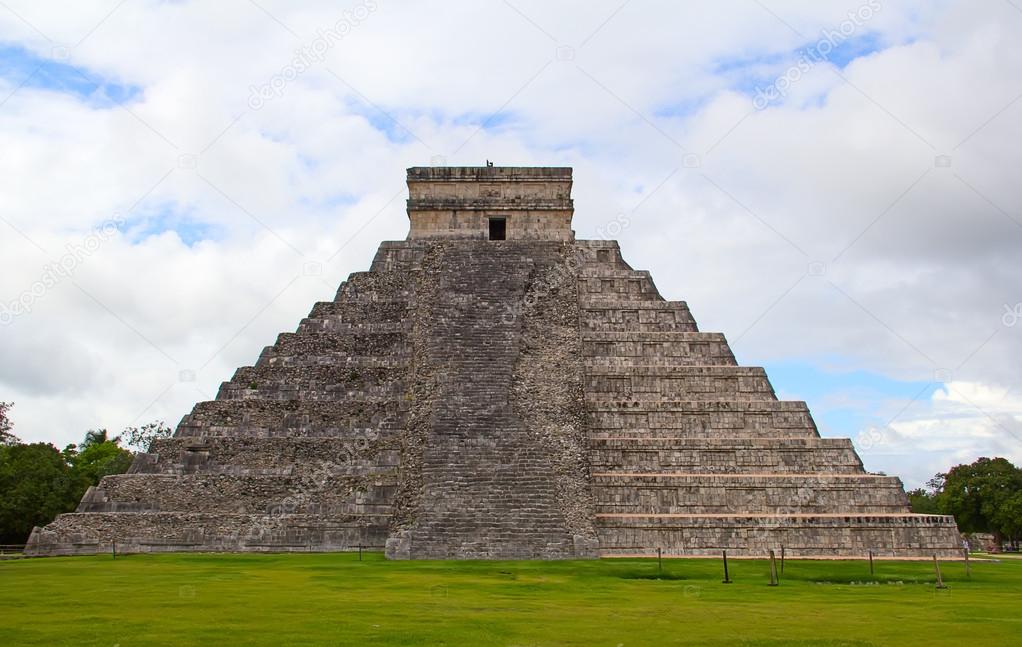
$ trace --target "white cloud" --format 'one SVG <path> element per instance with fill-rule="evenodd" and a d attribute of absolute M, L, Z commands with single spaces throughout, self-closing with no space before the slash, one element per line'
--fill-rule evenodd
<path fill-rule="evenodd" d="M 928 401 L 907 404 L 894 422 L 884 428 L 868 430 L 855 439 L 865 461 L 891 473 L 900 474 L 909 486 L 919 486 L 935 474 L 959 462 L 971 462 L 980 456 L 1003 456 L 1017 464 L 1022 463 L 1022 393 L 1005 388 L 975 382 L 953 381 L 933 391 Z"/>
<path fill-rule="evenodd" d="M 0 178 L 0 301 L 15 300 L 65 247 L 117 213 L 133 223 L 11 325 L 0 329 L 0 400 L 15 400 L 14 420 L 22 437 L 65 443 L 79 439 L 84 429 L 162 417 L 173 422 L 285 330 L 293 330 L 316 299 L 328 299 L 348 272 L 366 269 L 379 240 L 404 238 L 403 169 L 444 155 L 450 164 L 568 164 L 575 167 L 576 231 L 585 238 L 622 212 L 635 212 L 620 239 L 633 266 L 651 269 L 665 297 L 688 300 L 703 329 L 726 332 L 744 363 L 842 356 L 854 367 L 905 380 L 931 380 L 938 369 L 952 372 L 947 395 L 928 403 L 932 413 L 892 424 L 901 444 L 895 469 L 868 454 L 867 467 L 927 475 L 990 450 L 1013 456 L 1018 442 L 991 421 L 1018 415 L 1015 405 L 986 397 L 1018 385 L 1021 326 L 1003 325 L 1004 306 L 1020 303 L 1022 197 L 1017 182 L 1022 103 L 1022 15 L 1006 3 L 888 3 L 863 29 L 879 47 L 842 69 L 818 64 L 781 104 L 754 111 L 750 85 L 770 82 L 793 62 L 797 53 L 861 2 L 773 2 L 770 13 L 753 3 L 646 3 L 544 2 L 426 4 L 380 0 L 376 11 L 258 111 L 249 109 L 250 85 L 265 83 L 342 14 L 336 2 L 266 2 L 254 3 L 5 3 L 23 19 L 0 9 L 0 40 L 49 58 L 61 46 L 87 74 L 142 89 L 124 108 L 98 105 L 15 78 L 0 78 Z M 188 246 L 172 230 L 139 238 L 139 230 L 206 225 L 216 236 Z M 320 277 L 301 276 L 304 263 L 325 261 L 342 248 Z M 967 414 L 970 403 L 953 399 L 958 390 L 991 415 Z M 572 47 L 570 60 L 555 60 L 558 46 Z M 805 276 L 814 261 L 826 268 L 821 276 Z M 950 169 L 934 164 L 938 155 L 950 155 Z M 178 380 L 190 369 L 196 382 Z"/>

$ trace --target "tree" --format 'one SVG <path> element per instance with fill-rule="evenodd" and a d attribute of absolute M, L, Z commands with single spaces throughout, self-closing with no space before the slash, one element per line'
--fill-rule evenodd
<path fill-rule="evenodd" d="M 108 432 L 106 429 L 96 429 L 87 431 L 83 440 L 79 447 L 80 450 L 107 442 L 109 441 Z"/>
<path fill-rule="evenodd" d="M 155 421 L 139 427 L 127 427 L 122 434 L 121 437 L 125 439 L 129 447 L 133 447 L 139 451 L 146 452 L 150 451 L 153 441 L 162 438 L 168 438 L 173 434 L 173 430 L 162 421 Z"/>
<path fill-rule="evenodd" d="M 925 490 L 922 488 L 918 488 L 907 492 L 911 507 L 912 512 L 920 514 L 940 514 L 936 497 L 934 492 Z"/>
<path fill-rule="evenodd" d="M 18 442 L 0 445 L 0 543 L 25 543 L 35 525 L 42 526 L 53 520 L 58 514 L 74 510 L 88 487 L 98 484 L 104 476 L 123 473 L 130 467 L 133 457 L 131 452 L 119 446 L 120 437 L 110 439 L 106 429 L 89 430 L 79 445 L 69 445 L 62 451 L 47 443 L 22 444 Z"/>
<path fill-rule="evenodd" d="M 120 437 L 109 439 L 106 429 L 88 430 L 82 443 L 75 450 L 71 447 L 65 449 L 64 456 L 71 468 L 72 473 L 79 483 L 82 495 L 90 485 L 96 485 L 103 476 L 125 473 L 134 459 L 131 452 L 120 447 Z"/>
<path fill-rule="evenodd" d="M 25 543 L 34 526 L 49 523 L 60 513 L 74 510 L 80 498 L 82 492 L 70 467 L 56 448 L 48 443 L 0 445 L 0 543 Z"/>
<path fill-rule="evenodd" d="M 1017 550 L 1020 539 L 1022 539 L 1022 492 L 1017 492 L 997 508 L 992 520 L 995 527 L 999 528 L 1002 535 L 1010 540 Z"/>
<path fill-rule="evenodd" d="M 0 402 L 0 446 L 8 446 L 17 444 L 21 441 L 11 432 L 13 425 L 9 418 L 9 411 L 14 403 Z"/>
<path fill-rule="evenodd" d="M 989 458 L 983 457 L 968 465 L 958 465 L 945 474 L 939 474 L 931 481 L 939 513 L 954 515 L 961 531 L 992 533 L 999 544 L 1006 540 L 1017 542 L 1022 535 L 1022 471 L 1004 458 Z"/>

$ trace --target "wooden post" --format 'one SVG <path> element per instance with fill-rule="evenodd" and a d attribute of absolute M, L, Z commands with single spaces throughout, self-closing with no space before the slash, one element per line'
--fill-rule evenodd
<path fill-rule="evenodd" d="M 869 559 L 869 563 L 870 573 L 872 577 L 875 573 L 874 569 L 873 552 L 870 550 L 868 554 Z"/>
<path fill-rule="evenodd" d="M 778 586 L 777 571 L 775 557 L 775 552 L 772 550 L 769 551 L 770 565 L 770 582 L 769 586 Z"/>
<path fill-rule="evenodd" d="M 781 554 L 780 569 L 780 573 L 782 574 L 784 573 L 785 561 L 785 549 L 784 545 L 781 545 Z"/>
<path fill-rule="evenodd" d="M 966 577 L 971 579 L 971 571 L 969 557 L 969 549 L 964 549 L 965 567 Z"/>
<path fill-rule="evenodd" d="M 726 549 L 723 553 L 723 558 L 724 578 L 722 582 L 724 584 L 729 584 L 733 582 L 729 577 Z"/>
<path fill-rule="evenodd" d="M 936 589 L 942 589 L 946 588 L 942 581 L 941 570 L 940 572 L 939 564 L 935 553 L 933 556 L 933 561 L 935 569 L 936 577 Z"/>

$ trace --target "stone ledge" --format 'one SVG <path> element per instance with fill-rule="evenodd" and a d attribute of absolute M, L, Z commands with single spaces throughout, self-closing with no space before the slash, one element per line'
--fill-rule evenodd
<path fill-rule="evenodd" d="M 572 179 L 573 167 L 505 167 L 489 166 L 475 167 L 433 166 L 431 167 L 411 167 L 407 169 L 407 180 L 412 181 L 452 181 L 475 182 L 502 181 L 570 180 Z"/>

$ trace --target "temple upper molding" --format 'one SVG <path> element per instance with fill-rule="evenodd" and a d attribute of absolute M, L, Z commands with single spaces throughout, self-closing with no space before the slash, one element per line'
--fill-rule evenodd
<path fill-rule="evenodd" d="M 574 204 L 571 198 L 572 172 L 570 167 L 485 167 L 413 167 L 406 170 L 409 195 L 407 207 L 410 224 L 409 238 L 458 238 L 502 240 L 573 240 L 571 225 Z"/>

